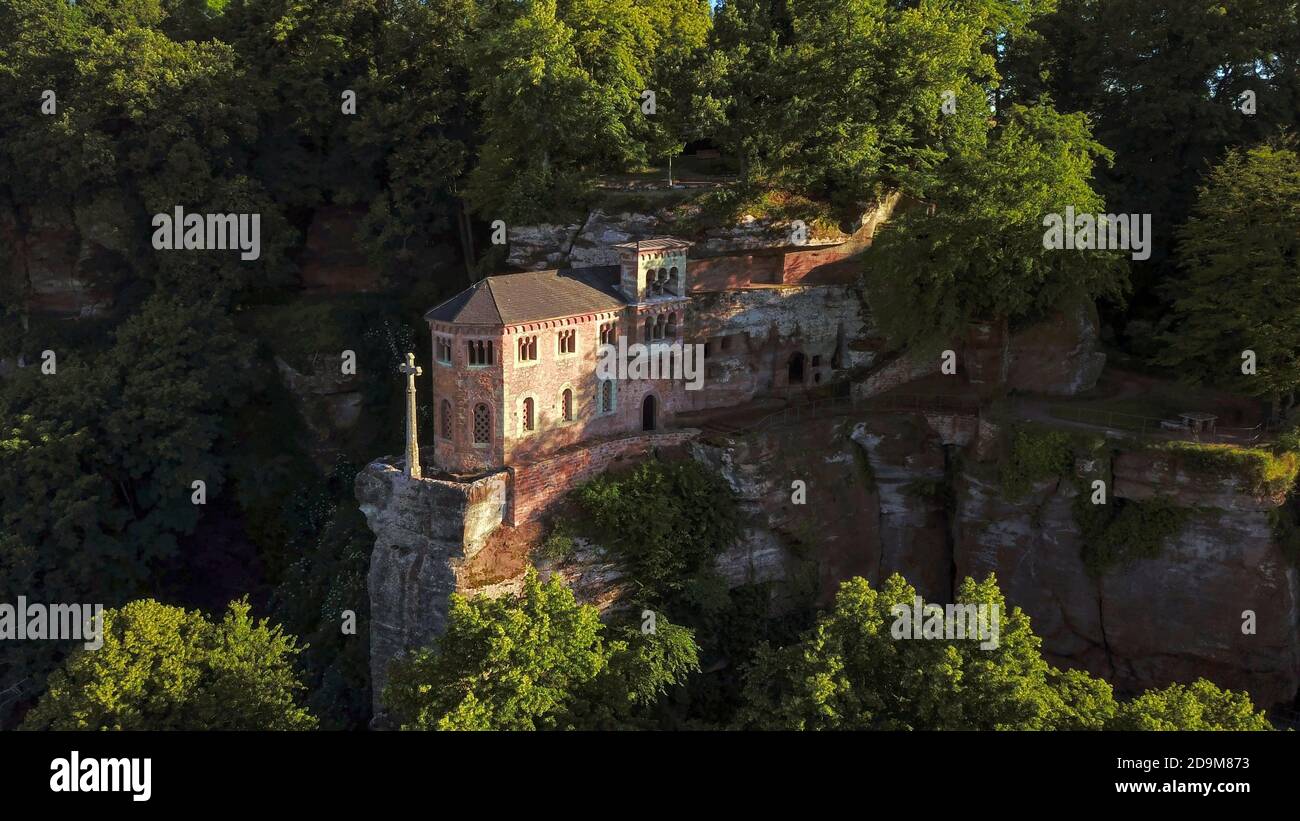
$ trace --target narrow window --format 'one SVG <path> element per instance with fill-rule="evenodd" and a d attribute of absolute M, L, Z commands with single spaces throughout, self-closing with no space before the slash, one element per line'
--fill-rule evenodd
<path fill-rule="evenodd" d="M 525 399 L 523 403 L 523 417 L 522 422 L 524 431 L 533 431 L 535 426 L 534 401 L 531 397 Z"/>
<path fill-rule="evenodd" d="M 573 421 L 573 393 L 571 389 L 565 389 L 562 393 L 562 412 L 564 421 Z"/>
<path fill-rule="evenodd" d="M 571 354 L 576 352 L 576 329 L 567 329 L 560 331 L 557 335 L 557 350 L 559 354 Z"/>
<path fill-rule="evenodd" d="M 669 339 L 677 339 L 677 318 L 675 313 L 669 314 L 667 319 L 666 334 Z"/>
<path fill-rule="evenodd" d="M 452 412 L 450 400 L 443 399 L 441 403 L 440 410 L 440 419 L 441 435 L 444 440 L 448 440 L 452 439 Z"/>
<path fill-rule="evenodd" d="M 488 408 L 485 404 L 481 403 L 475 406 L 473 422 L 474 424 L 474 443 L 479 444 L 490 443 L 491 439 L 490 422 L 490 416 Z"/>
<path fill-rule="evenodd" d="M 526 337 L 520 337 L 518 341 L 518 357 L 519 361 L 537 361 L 537 336 L 533 335 Z"/>
<path fill-rule="evenodd" d="M 601 385 L 601 411 L 604 413 L 612 412 L 614 408 L 613 380 L 604 380 Z"/>
<path fill-rule="evenodd" d="M 451 338 L 439 335 L 435 337 L 436 341 L 436 358 L 439 363 L 449 365 L 452 363 L 452 355 Z"/>
<path fill-rule="evenodd" d="M 644 341 L 649 342 L 653 340 L 654 326 L 654 317 L 647 317 L 644 326 Z"/>
<path fill-rule="evenodd" d="M 474 366 L 489 365 L 493 364 L 493 343 L 489 340 L 469 340 L 467 343 L 467 363 Z"/>

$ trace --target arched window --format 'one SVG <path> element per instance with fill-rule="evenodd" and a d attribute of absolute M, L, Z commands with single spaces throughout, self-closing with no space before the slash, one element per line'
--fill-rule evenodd
<path fill-rule="evenodd" d="M 452 439 L 452 410 L 450 400 L 443 399 L 441 403 L 440 408 L 440 415 L 441 437 L 446 440 Z"/>
<path fill-rule="evenodd" d="M 600 402 L 601 413 L 611 413 L 614 409 L 615 397 L 613 380 L 606 380 L 601 383 Z"/>
<path fill-rule="evenodd" d="M 655 322 L 654 317 L 647 317 L 645 321 L 644 330 L 644 341 L 647 342 L 652 341 L 653 337 Z"/>
<path fill-rule="evenodd" d="M 657 319 L 655 325 L 655 339 L 663 339 L 665 335 L 667 319 L 666 316 L 661 314 Z"/>
<path fill-rule="evenodd" d="M 670 313 L 667 318 L 666 334 L 669 339 L 676 339 L 677 335 L 677 318 L 675 313 Z"/>
<path fill-rule="evenodd" d="M 475 406 L 473 416 L 473 435 L 475 444 L 481 444 L 490 443 L 491 439 L 490 414 L 487 404 L 480 403 Z"/>
<path fill-rule="evenodd" d="M 524 398 L 522 412 L 522 429 L 525 431 L 533 431 L 535 428 L 535 404 L 533 398 Z"/>
<path fill-rule="evenodd" d="M 562 417 L 564 421 L 572 421 L 574 417 L 573 414 L 573 391 L 567 388 L 563 390 L 561 399 L 562 411 Z"/>

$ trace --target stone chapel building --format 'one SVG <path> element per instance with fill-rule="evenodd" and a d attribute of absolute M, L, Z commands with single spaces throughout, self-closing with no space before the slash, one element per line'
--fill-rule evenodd
<path fill-rule="evenodd" d="M 689 305 L 686 242 L 667 238 L 619 244 L 621 265 L 532 272 L 490 276 L 428 312 L 434 356 L 435 467 L 454 474 L 474 474 L 550 453 L 580 442 L 638 431 L 655 431 L 670 423 L 682 385 L 666 380 L 597 380 L 598 346 L 624 336 L 629 342 L 682 341 Z"/>
<path fill-rule="evenodd" d="M 847 345 L 862 335 L 865 320 L 856 290 L 858 245 L 761 249 L 720 256 L 690 258 L 691 242 L 660 237 L 612 245 L 609 251 L 619 264 L 492 275 L 426 312 L 432 343 L 433 442 L 422 441 L 422 463 L 428 479 L 466 483 L 503 471 L 509 476 L 505 518 L 513 524 L 538 514 L 574 484 L 604 469 L 610 462 L 681 442 L 701 418 L 754 409 L 760 404 L 843 383 L 861 355 Z M 628 343 L 699 344 L 703 351 L 703 389 L 688 391 L 685 379 L 600 379 L 597 366 L 599 346 L 622 338 Z"/>

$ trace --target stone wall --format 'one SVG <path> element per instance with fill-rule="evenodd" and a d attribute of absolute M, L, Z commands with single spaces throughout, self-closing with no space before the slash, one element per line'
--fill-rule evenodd
<path fill-rule="evenodd" d="M 780 284 L 783 278 L 784 257 L 779 252 L 766 252 L 744 253 L 714 257 L 693 257 L 688 261 L 689 282 L 688 287 L 691 292 L 721 291 L 749 287 L 754 284 Z"/>
<path fill-rule="evenodd" d="M 855 343 L 871 333 L 871 319 L 856 289 L 849 286 L 790 286 L 695 295 L 689 339 L 711 342 L 705 368 L 705 388 L 682 397 L 684 410 L 701 410 L 741 404 L 773 391 L 810 389 L 858 369 L 866 369 L 877 355 Z M 804 357 L 804 378 L 802 384 L 790 384 L 789 361 L 796 352 Z"/>
<path fill-rule="evenodd" d="M 644 460 L 655 450 L 679 447 L 700 433 L 690 428 L 662 433 L 647 433 L 588 444 L 539 461 L 514 466 L 509 469 L 512 476 L 512 502 L 507 511 L 506 522 L 513 526 L 532 520 L 544 514 L 570 490 L 621 462 Z"/>

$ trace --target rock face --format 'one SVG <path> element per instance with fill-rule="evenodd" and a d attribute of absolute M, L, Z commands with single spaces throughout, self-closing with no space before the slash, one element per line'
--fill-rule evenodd
<path fill-rule="evenodd" d="M 303 288 L 310 291 L 335 293 L 375 291 L 380 287 L 379 273 L 369 262 L 355 238 L 364 212 L 363 207 L 346 208 L 335 206 L 323 206 L 315 212 L 306 233 L 306 241 L 299 260 L 300 275 Z"/>
<path fill-rule="evenodd" d="M 88 317 L 100 314 L 113 305 L 113 280 L 127 268 L 122 255 L 127 248 L 117 221 L 105 215 L 105 210 L 96 203 L 78 210 L 49 206 L 0 210 L 0 248 L 8 249 L 7 259 L 0 259 L 0 266 L 8 267 L 8 279 L 24 297 L 28 311 Z"/>
<path fill-rule="evenodd" d="M 930 414 L 812 420 L 796 427 L 718 438 L 692 446 L 693 456 L 721 471 L 745 504 L 750 523 L 745 535 L 753 550 L 769 556 L 774 542 L 815 565 L 824 602 L 842 579 L 859 574 L 876 585 L 893 572 L 902 573 L 926 598 L 947 603 L 959 579 L 995 574 L 1009 604 L 1025 609 L 1051 663 L 1104 676 L 1123 693 L 1206 677 L 1223 687 L 1247 690 L 1261 707 L 1294 699 L 1300 683 L 1300 579 L 1273 536 L 1268 513 L 1279 501 L 1255 495 L 1231 479 L 1188 465 L 1174 456 L 1146 451 L 1120 452 L 1112 462 L 1112 498 L 1140 501 L 1159 494 L 1190 510 L 1185 523 L 1156 558 L 1144 559 L 1093 578 L 1081 559 L 1082 546 L 1073 510 L 1078 485 L 1070 479 L 1037 482 L 1020 498 L 1010 498 L 997 479 L 996 427 L 983 421 Z M 791 481 L 807 482 L 806 505 L 791 504 Z M 1255 614 L 1254 633 L 1243 635 L 1244 610 Z M 767 579 L 793 565 L 771 562 Z"/>
<path fill-rule="evenodd" d="M 1078 486 L 1072 477 L 1039 481 L 1018 498 L 1009 497 L 998 479 L 998 426 L 972 416 L 945 414 L 847 414 L 745 433 L 711 433 L 686 445 L 691 457 L 718 471 L 736 494 L 745 518 L 743 537 L 719 556 L 718 569 L 731 585 L 815 580 L 819 601 L 827 604 L 842 580 L 859 575 L 878 585 L 894 571 L 909 579 L 928 600 L 950 602 L 958 580 L 994 574 L 1009 603 L 1027 612 L 1049 662 L 1106 677 L 1123 693 L 1206 677 L 1223 687 L 1247 690 L 1261 707 L 1291 700 L 1300 686 L 1300 578 L 1271 533 L 1270 512 L 1278 502 L 1164 452 L 1124 451 L 1111 460 L 1112 499 L 1140 501 L 1159 494 L 1190 510 L 1181 529 L 1157 556 L 1093 577 L 1086 570 L 1073 509 Z M 388 659 L 409 648 L 427 643 L 445 627 L 446 597 L 454 591 L 496 594 L 518 590 L 529 548 L 541 535 L 501 526 L 508 480 L 503 472 L 469 484 L 406 479 L 391 460 L 379 460 L 360 474 L 355 491 L 377 540 L 370 571 L 374 692 L 381 693 Z M 583 600 L 604 608 L 618 606 L 623 579 L 598 546 L 582 543 L 575 557 L 561 565 L 539 562 L 541 572 L 563 574 Z M 513 556 L 489 576 L 472 569 L 480 552 Z M 1254 612 L 1254 632 L 1242 633 L 1244 611 Z"/>
<path fill-rule="evenodd" d="M 356 478 L 355 495 L 376 541 L 371 556 L 368 584 L 371 598 L 371 674 L 377 716 L 381 710 L 379 699 L 387 680 L 388 665 L 394 657 L 411 648 L 425 646 L 445 630 L 449 595 L 459 589 L 466 563 L 475 556 L 501 523 L 506 503 L 507 475 L 499 472 L 468 484 L 430 479 L 410 480 L 391 456 L 370 463 Z"/>
<path fill-rule="evenodd" d="M 1095 307 L 1089 304 L 1077 306 L 1011 335 L 1006 383 L 1009 388 L 1058 395 L 1075 395 L 1094 387 L 1105 365 L 1105 354 L 1098 350 L 1099 332 Z"/>
<path fill-rule="evenodd" d="M 331 359 L 328 367 L 296 369 L 279 357 L 274 359 L 281 381 L 292 396 L 311 434 L 312 440 L 306 444 L 309 451 L 324 465 L 328 465 L 336 449 L 332 444 L 340 440 L 340 434 L 354 427 L 361 418 L 363 399 L 358 376 L 341 374 L 337 360 Z"/>
<path fill-rule="evenodd" d="M 611 214 L 597 208 L 589 213 L 584 222 L 564 225 L 545 224 L 511 227 L 508 231 L 509 248 L 508 263 L 517 268 L 540 270 L 569 266 L 578 267 L 618 264 L 617 251 L 611 247 L 618 243 L 674 234 L 676 230 L 670 214 L 663 212 L 650 214 L 623 212 Z M 751 249 L 763 249 L 791 244 L 791 224 L 787 221 L 759 219 L 746 214 L 737 225 L 710 229 L 696 239 L 692 255 L 724 254 Z M 808 235 L 807 246 L 831 245 L 848 240 L 848 234 Z M 872 214 L 864 215 L 864 222 L 871 221 Z"/>

